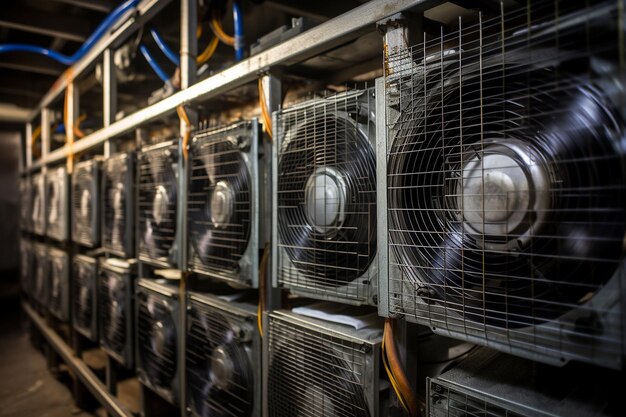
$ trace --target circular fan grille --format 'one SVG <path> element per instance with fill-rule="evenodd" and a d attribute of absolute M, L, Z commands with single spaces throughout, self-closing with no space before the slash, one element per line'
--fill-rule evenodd
<path fill-rule="evenodd" d="M 286 340 L 274 347 L 269 368 L 269 412 L 271 417 L 312 416 L 338 416 L 369 417 L 370 413 L 363 391 L 348 363 L 341 357 L 341 353 L 319 343 L 318 339 L 305 334 L 300 334 L 297 340 Z"/>
<path fill-rule="evenodd" d="M 82 243 L 92 245 L 94 240 L 93 221 L 94 209 L 93 204 L 96 204 L 96 197 L 92 195 L 93 182 L 94 180 L 91 172 L 92 166 L 88 165 L 78 168 L 74 174 L 72 183 L 73 207 L 73 216 L 74 238 Z"/>
<path fill-rule="evenodd" d="M 80 261 L 75 263 L 74 316 L 74 322 L 77 328 L 78 328 L 91 338 L 95 338 L 94 329 L 94 315 L 95 279 L 94 275 L 95 273 L 94 266 Z"/>
<path fill-rule="evenodd" d="M 58 234 L 60 230 L 60 224 L 62 213 L 61 189 L 62 181 L 54 175 L 47 178 L 47 191 L 48 207 L 47 230 L 48 234 Z M 42 205 L 43 203 L 43 197 L 42 199 Z"/>
<path fill-rule="evenodd" d="M 445 76 L 440 75 L 441 68 L 427 77 L 428 91 L 412 91 L 413 97 L 425 97 L 424 101 L 407 98 L 388 160 L 388 186 L 390 245 L 406 278 L 418 286 L 424 286 L 435 301 L 444 303 L 453 311 L 471 320 L 508 328 L 532 325 L 557 317 L 580 303 L 610 279 L 620 260 L 626 223 L 624 200 L 625 178 L 623 147 L 624 126 L 606 93 L 607 84 L 592 83 L 586 73 L 591 66 L 588 60 L 572 60 L 556 69 L 528 65 L 533 56 L 559 56 L 559 50 L 535 51 L 483 60 L 482 72 L 490 74 L 479 83 L 477 61 L 468 56 L 464 63 L 462 89 L 458 85 L 459 71 L 455 64 L 445 65 Z"/>
<path fill-rule="evenodd" d="M 294 127 L 282 143 L 278 165 L 278 231 L 280 243 L 295 267 L 309 279 L 321 286 L 342 286 L 356 279 L 367 270 L 376 252 L 376 227 L 375 156 L 371 145 L 365 136 L 346 115 L 321 112 L 320 116 L 310 115 L 310 119 Z"/>
<path fill-rule="evenodd" d="M 204 309 L 194 309 L 190 315 L 191 325 L 188 335 L 187 362 L 187 375 L 192 409 L 196 415 L 203 417 L 224 417 L 234 415 L 243 417 L 252 415 L 253 409 L 253 390 L 252 373 L 248 357 L 236 334 L 237 329 L 232 328 L 228 319 L 222 314 Z"/>
<path fill-rule="evenodd" d="M 125 256 L 129 256 L 131 253 L 130 243 L 127 239 L 126 233 L 128 220 L 127 217 L 128 193 L 132 191 L 127 190 L 128 178 L 130 172 L 128 171 L 127 162 L 128 155 L 122 154 L 114 159 L 108 160 L 105 167 L 104 204 L 104 226 L 103 237 L 105 246 Z"/>
<path fill-rule="evenodd" d="M 163 148 L 140 154 L 139 167 L 139 231 L 141 240 L 140 247 L 141 253 L 154 260 L 166 260 L 170 257 L 176 234 L 177 193 L 177 153 L 171 148 Z"/>
<path fill-rule="evenodd" d="M 193 159 L 189 190 L 189 213 L 191 245 L 202 267 L 233 270 L 237 268 L 237 263 L 246 251 L 251 231 L 251 204 L 250 175 L 241 151 L 234 142 L 228 139 L 212 140 L 209 136 L 208 141 L 199 140 L 192 148 Z"/>
<path fill-rule="evenodd" d="M 177 373 L 177 354 L 178 350 L 177 343 L 176 325 L 172 316 L 172 308 L 166 301 L 154 296 L 140 292 L 139 296 L 138 333 L 138 353 L 141 367 L 150 383 L 155 387 L 170 390 Z"/>
<path fill-rule="evenodd" d="M 103 283 L 101 288 L 103 304 L 102 305 L 102 328 L 103 340 L 107 347 L 119 355 L 123 357 L 126 346 L 127 340 L 127 313 L 128 315 L 127 290 L 126 283 L 123 277 L 116 273 L 111 271 L 102 271 Z"/>

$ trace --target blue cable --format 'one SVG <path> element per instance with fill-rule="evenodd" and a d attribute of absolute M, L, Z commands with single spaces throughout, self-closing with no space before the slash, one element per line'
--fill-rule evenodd
<path fill-rule="evenodd" d="M 22 44 L 0 44 L 0 53 L 15 52 L 28 52 L 41 54 L 49 57 L 65 65 L 71 65 L 85 56 L 86 54 L 112 26 L 117 20 L 129 10 L 138 4 L 140 0 L 128 0 L 119 6 L 104 19 L 96 29 L 74 54 L 70 56 L 65 55 L 50 49 L 34 45 Z"/>
<path fill-rule="evenodd" d="M 145 45 L 141 44 L 139 48 L 142 54 L 148 63 L 159 78 L 166 84 L 170 83 L 169 78 L 167 75 L 155 60 L 148 50 Z"/>
<path fill-rule="evenodd" d="M 158 31 L 154 28 L 150 28 L 150 32 L 158 47 L 171 62 L 176 65 L 180 67 L 180 57 L 170 49 L 170 48 L 165 42 Z"/>
<path fill-rule="evenodd" d="M 245 50 L 244 37 L 244 32 L 243 13 L 242 9 L 241 0 L 235 0 L 233 4 L 234 35 L 234 45 L 236 57 L 236 61 L 240 61 L 244 59 Z"/>

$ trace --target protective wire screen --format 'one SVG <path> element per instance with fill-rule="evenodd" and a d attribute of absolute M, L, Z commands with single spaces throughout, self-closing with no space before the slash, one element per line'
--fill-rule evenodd
<path fill-rule="evenodd" d="M 42 223 L 47 236 L 60 241 L 66 241 L 68 232 L 68 221 L 69 215 L 68 211 L 69 207 L 68 200 L 68 176 L 65 167 L 58 167 L 47 172 L 45 180 L 45 192 L 46 208 L 45 213 L 39 214 L 34 214 L 44 207 L 38 206 L 34 207 L 33 215 L 37 217 L 36 222 L 39 222 L 42 216 L 47 216 L 47 220 L 43 220 Z M 43 192 L 41 197 L 43 199 Z"/>
<path fill-rule="evenodd" d="M 91 258 L 81 258 L 74 258 L 73 265 L 74 269 L 73 278 L 73 312 L 72 310 L 74 328 L 91 341 L 97 341 L 97 322 L 98 318 L 97 313 L 97 265 L 95 259 Z"/>
<path fill-rule="evenodd" d="M 364 390 L 366 359 L 364 346 L 331 334 L 322 333 L 310 328 L 291 323 L 270 314 L 269 325 L 268 358 L 269 362 L 268 381 L 268 401 L 269 415 L 273 417 L 288 417 L 305 414 L 344 417 L 365 417 L 371 415 Z"/>
<path fill-rule="evenodd" d="M 49 251 L 49 265 L 48 269 L 50 294 L 49 309 L 52 314 L 61 321 L 67 321 L 69 318 L 70 289 L 69 274 L 69 257 L 67 253 L 63 251 L 54 249 Z"/>
<path fill-rule="evenodd" d="M 173 264 L 175 260 L 176 217 L 177 211 L 178 180 L 178 153 L 176 145 L 159 147 L 140 153 L 138 157 L 138 222 L 139 256 L 147 259 L 165 264 Z"/>
<path fill-rule="evenodd" d="M 31 227 L 31 181 L 30 177 L 21 177 L 19 182 L 20 196 L 20 228 L 25 231 L 29 231 Z"/>
<path fill-rule="evenodd" d="M 254 409 L 254 387 L 255 381 L 251 363 L 247 350 L 250 343 L 241 339 L 247 328 L 254 330 L 255 321 L 246 324 L 244 318 L 235 316 L 224 311 L 194 300 L 188 313 L 188 323 L 186 359 L 186 368 L 189 403 L 194 416 L 252 416 Z"/>
<path fill-rule="evenodd" d="M 104 181 L 103 204 L 103 247 L 112 253 L 124 257 L 132 257 L 134 253 L 133 240 L 134 225 L 132 216 L 134 199 L 134 175 L 133 154 L 122 153 L 108 159 L 104 163 L 103 169 Z"/>
<path fill-rule="evenodd" d="M 46 225 L 46 211 L 44 195 L 45 193 L 45 178 L 43 174 L 39 173 L 32 176 L 30 206 L 30 219 L 31 231 L 39 235 L 43 235 L 45 233 Z"/>
<path fill-rule="evenodd" d="M 72 240 L 82 245 L 89 247 L 93 247 L 97 245 L 100 239 L 99 232 L 99 216 L 100 202 L 98 192 L 99 189 L 98 184 L 99 179 L 98 168 L 95 161 L 89 161 L 89 162 L 78 164 L 72 176 Z"/>
<path fill-rule="evenodd" d="M 373 90 L 346 93 L 324 99 L 313 100 L 280 112 L 276 115 L 278 158 L 275 169 L 278 246 L 278 280 L 281 285 L 315 294 L 322 294 L 364 302 L 370 297 L 370 284 L 376 277 L 370 267 L 374 262 L 376 251 L 376 171 L 374 147 L 375 135 Z"/>
<path fill-rule="evenodd" d="M 486 416 L 493 417 L 524 417 L 519 414 L 499 405 L 487 398 L 483 398 L 434 382 L 430 382 L 429 391 L 429 410 L 428 417 L 482 417 Z"/>
<path fill-rule="evenodd" d="M 126 366 L 130 366 L 132 347 L 132 333 L 130 335 L 133 310 L 131 293 L 132 289 L 131 277 L 127 274 L 101 268 L 100 272 L 99 299 L 99 306 L 101 341 L 103 348 L 117 360 Z"/>
<path fill-rule="evenodd" d="M 577 358 L 616 367 L 621 353 L 621 296 L 624 277 L 622 265 L 625 229 L 625 137 L 623 44 L 621 35 L 623 18 L 615 0 L 580 8 L 564 2 L 539 1 L 517 10 L 486 19 L 481 15 L 469 26 L 459 18 L 456 31 L 389 56 L 386 61 L 387 143 L 387 211 L 390 268 L 388 311 L 411 317 L 444 333 L 528 355 L 547 356 L 557 360 Z"/>
<path fill-rule="evenodd" d="M 259 175 L 250 171 L 248 158 L 245 152 L 250 150 L 252 136 L 252 124 L 248 122 L 226 128 L 201 132 L 194 139 L 190 148 L 191 164 L 188 196 L 189 242 L 190 265 L 193 270 L 210 274 L 223 272 L 234 274 L 239 270 L 239 263 L 247 250 L 251 234 L 252 223 L 257 220 L 253 218 L 252 206 L 253 192 L 251 175 Z"/>

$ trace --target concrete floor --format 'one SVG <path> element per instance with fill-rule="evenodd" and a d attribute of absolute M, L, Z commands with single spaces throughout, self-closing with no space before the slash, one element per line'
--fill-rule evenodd
<path fill-rule="evenodd" d="M 66 385 L 54 378 L 48 370 L 44 355 L 31 344 L 27 330 L 21 316 L 18 299 L 13 288 L 6 284 L 0 283 L 0 417 L 66 417 L 70 416 L 85 417 L 91 417 L 93 414 L 86 413 L 75 407 L 70 390 Z"/>

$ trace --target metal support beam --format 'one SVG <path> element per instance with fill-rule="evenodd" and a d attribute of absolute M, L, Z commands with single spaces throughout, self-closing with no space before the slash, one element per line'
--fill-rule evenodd
<path fill-rule="evenodd" d="M 45 322 L 28 304 L 23 303 L 22 307 L 25 312 L 32 322 L 39 330 L 51 346 L 57 351 L 61 358 L 72 371 L 112 416 L 119 417 L 132 417 L 132 413 L 128 411 L 119 403 L 118 399 L 109 394 L 105 386 L 84 362 L 75 356 L 71 348 Z"/>
<path fill-rule="evenodd" d="M 33 161 L 32 154 L 32 135 L 33 131 L 32 127 L 32 123 L 27 123 L 26 125 L 25 140 L 25 163 L 26 167 L 30 167 L 31 166 Z"/>
<path fill-rule="evenodd" d="M 114 52 L 108 47 L 104 52 L 102 69 L 103 101 L 103 127 L 106 128 L 115 120 L 115 116 L 117 112 L 117 82 L 114 63 Z M 108 138 L 105 143 L 104 150 L 104 155 L 107 159 L 111 154 L 115 152 L 113 138 Z"/>
<path fill-rule="evenodd" d="M 50 109 L 44 108 L 41 113 L 41 136 L 42 154 L 43 156 L 47 155 L 50 151 L 51 136 L 52 112 Z"/>
<path fill-rule="evenodd" d="M 180 104 L 211 98 L 240 86 L 256 80 L 260 74 L 272 68 L 298 63 L 354 39 L 374 29 L 376 23 L 389 16 L 410 8 L 424 10 L 442 2 L 442 0 L 373 0 L 348 12 L 254 56 L 244 60 L 153 105 L 140 110 L 104 128 L 89 135 L 76 143 L 73 148 L 78 152 L 94 147 L 104 142 L 107 138 L 125 133 L 146 122 L 153 120 L 173 111 Z M 35 166 L 65 158 L 65 150 L 61 149 L 54 152 L 45 160 L 38 162 Z M 43 99 L 42 104 L 54 98 L 56 94 L 54 89 Z M 64 83 L 58 83 L 63 87 Z"/>

